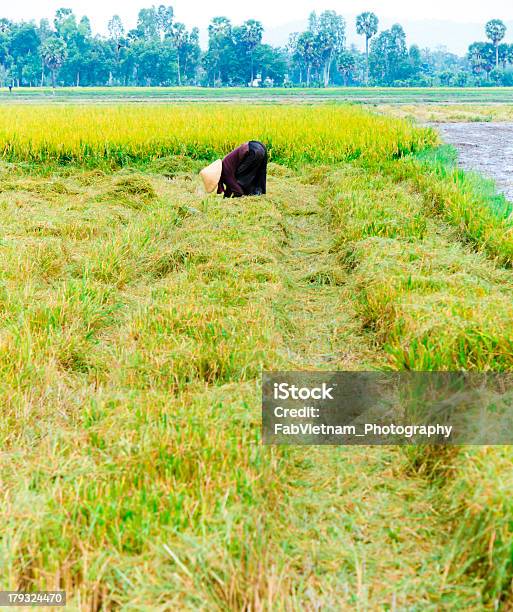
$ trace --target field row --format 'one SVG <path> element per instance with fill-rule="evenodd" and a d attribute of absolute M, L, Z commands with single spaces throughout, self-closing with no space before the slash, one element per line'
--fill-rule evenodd
<path fill-rule="evenodd" d="M 458 475 L 451 488 L 434 491 L 423 470 L 430 457 L 406 455 L 399 449 L 265 449 L 259 444 L 259 380 L 261 369 L 359 369 L 405 365 L 401 349 L 426 329 L 426 336 L 436 340 L 435 317 L 428 304 L 445 298 L 468 306 L 480 278 L 485 292 L 502 306 L 504 272 L 464 247 L 423 215 L 424 199 L 405 182 L 352 165 L 306 167 L 299 173 L 271 163 L 270 195 L 241 202 L 199 197 L 194 179 L 199 163 L 171 157 L 140 173 L 130 169 L 113 173 L 69 167 L 44 178 L 7 164 L 0 178 L 1 195 L 3 307 L 0 441 L 10 460 L 0 466 L 9 501 L 4 512 L 1 571 L 4 583 L 51 588 L 62 584 L 83 607 L 170 605 L 184 609 L 210 608 L 241 609 L 269 600 L 273 607 L 346 606 L 439 605 L 463 610 L 502 592 L 509 530 L 506 455 L 475 453 L 475 458 L 437 457 L 437 462 Z M 499 522 L 489 508 L 476 515 L 467 502 L 481 505 L 489 493 L 479 474 L 482 465 L 496 481 L 493 500 L 505 515 Z M 484 554 L 492 527 L 500 535 L 493 544 L 494 572 L 483 576 Z M 477 531 L 472 550 L 457 529 L 462 517 Z M 447 346 L 458 331 L 456 323 L 448 328 Z M 414 317 L 415 299 L 428 317 Z M 388 300 L 380 289 L 384 282 L 393 289 Z M 404 335 L 398 323 L 400 318 L 409 319 Z M 413 350 L 416 365 L 427 363 Z M 464 325 L 475 323 L 469 310 Z M 485 517 L 485 535 L 477 528 Z M 445 546 L 450 534 L 455 548 Z"/>
<path fill-rule="evenodd" d="M 513 98 L 499 103 L 482 103 L 478 101 L 471 103 L 435 103 L 429 104 L 423 103 L 401 104 L 385 103 L 374 105 L 373 110 L 387 115 L 418 122 L 422 124 L 430 123 L 461 122 L 513 122 Z"/>
<path fill-rule="evenodd" d="M 346 167 L 331 176 L 324 200 L 330 212 L 342 261 L 349 271 L 357 312 L 363 326 L 371 330 L 377 343 L 387 353 L 390 367 L 417 371 L 446 370 L 510 371 L 513 367 L 513 281 L 510 271 L 486 256 L 486 248 L 481 252 L 470 250 L 460 218 L 455 218 L 452 198 L 441 198 L 442 193 L 454 194 L 451 177 L 440 179 L 427 174 L 423 181 L 430 181 L 431 189 L 417 190 L 419 174 L 407 172 L 403 175 Z M 458 452 L 412 448 L 409 452 L 414 470 L 427 473 L 437 487 L 433 499 L 450 532 L 450 544 L 444 552 L 447 574 L 459 583 L 467 572 L 482 589 L 483 601 L 495 606 L 502 597 L 509 597 L 513 507 L 509 493 L 512 486 L 511 451 L 504 447 L 470 448 Z M 477 204 L 463 192 L 460 213 L 471 215 Z M 489 231 L 499 232 L 499 218 Z M 438 199 L 431 197 L 437 186 L 440 191 Z M 443 201 L 447 204 L 447 217 L 443 213 Z M 446 218 L 456 225 L 445 224 Z"/>
<path fill-rule="evenodd" d="M 170 155 L 186 155 L 193 158 L 208 159 L 225 154 L 249 138 L 265 142 L 274 161 L 290 164 L 310 162 L 334 163 L 362 157 L 366 159 L 391 159 L 436 143 L 438 136 L 430 129 L 417 129 L 403 121 L 370 114 L 357 107 L 331 105 L 319 107 L 291 106 L 246 107 L 238 105 L 120 106 L 100 107 L 48 107 L 14 106 L 4 107 L 0 117 L 0 154 L 5 160 L 41 162 L 45 161 L 102 163 L 117 165 L 146 161 Z"/>
<path fill-rule="evenodd" d="M 390 479 L 386 467 L 402 457 L 396 449 L 327 454 L 321 449 L 268 449 L 260 446 L 260 374 L 262 368 L 353 368 L 381 362 L 351 317 L 331 233 L 318 202 L 318 167 L 299 174 L 271 163 L 270 196 L 239 202 L 198 196 L 193 162 L 180 158 L 163 160 L 143 174 L 132 169 L 114 173 L 68 167 L 45 177 L 25 173 L 19 166 L 5 165 L 0 176 L 0 220 L 3 231 L 2 286 L 2 343 L 0 443 L 9 460 L 0 462 L 0 475 L 8 500 L 3 512 L 0 564 L 0 584 L 67 588 L 72 606 L 92 607 L 255 609 L 263 600 L 278 608 L 308 608 L 313 601 L 329 608 L 363 599 L 376 606 L 393 600 L 410 604 L 414 595 L 427 602 L 436 574 L 404 529 L 411 505 L 403 478 Z M 384 575 L 394 576 L 398 565 L 392 555 L 381 555 L 383 541 L 401 547 L 405 576 L 410 563 L 423 563 L 431 579 L 417 589 L 408 583 L 397 593 L 380 587 Z M 400 546 L 382 523 L 379 503 L 368 512 L 366 499 L 357 496 L 363 478 L 380 501 L 385 493 L 395 516 L 393 530 L 401 539 Z M 355 574 L 352 549 L 367 560 L 365 579 L 370 591 L 365 596 Z M 358 535 L 371 521 L 377 537 L 367 545 Z M 312 516 L 319 533 L 312 539 Z"/>
<path fill-rule="evenodd" d="M 84 102 L 92 103 L 111 100 L 119 102 L 126 101 L 163 101 L 174 102 L 215 100 L 252 102 L 259 101 L 319 103 L 325 101 L 337 101 L 358 102 L 379 104 L 384 103 L 476 103 L 511 103 L 513 98 L 513 88 L 507 87 L 463 88 L 424 88 L 346 87 L 314 88 L 219 88 L 185 87 L 72 87 L 54 89 L 48 88 L 24 88 L 15 88 L 11 93 L 6 89 L 0 91 L 0 101 L 7 103 L 28 102 Z"/>

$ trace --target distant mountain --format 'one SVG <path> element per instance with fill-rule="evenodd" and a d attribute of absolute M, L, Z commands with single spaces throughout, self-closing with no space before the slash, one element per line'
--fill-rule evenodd
<path fill-rule="evenodd" d="M 485 40 L 484 23 L 462 23 L 444 20 L 433 20 L 415 21 L 401 20 L 399 16 L 397 20 L 385 19 L 380 20 L 380 30 L 389 28 L 394 23 L 400 23 L 406 31 L 408 45 L 417 44 L 422 48 L 427 47 L 433 48 L 440 45 L 446 46 L 449 51 L 462 55 L 466 53 L 469 44 L 477 40 Z M 266 27 L 264 38 L 264 42 L 278 46 L 286 45 L 290 33 L 303 30 L 307 27 L 307 19 L 292 21 L 278 26 Z M 362 37 L 356 34 L 355 25 L 355 16 L 346 18 L 348 26 L 347 37 L 349 44 L 354 43 L 360 48 L 364 48 Z M 505 22 L 508 28 L 505 42 L 513 43 L 513 21 Z"/>
<path fill-rule="evenodd" d="M 263 37 L 263 42 L 276 46 L 283 46 L 287 44 L 290 33 L 303 31 L 307 28 L 308 22 L 306 18 L 302 20 L 295 20 L 279 26 L 265 26 L 264 36 Z"/>

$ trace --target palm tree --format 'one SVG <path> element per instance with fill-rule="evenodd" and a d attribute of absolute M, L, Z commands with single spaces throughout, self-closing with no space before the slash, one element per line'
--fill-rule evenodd
<path fill-rule="evenodd" d="M 315 43 L 315 38 L 312 32 L 307 30 L 308 31 L 303 32 L 297 37 L 296 44 L 296 52 L 298 57 L 300 58 L 306 69 L 306 84 L 308 88 L 310 84 L 312 68 L 316 63 L 318 59 L 317 49 Z"/>
<path fill-rule="evenodd" d="M 54 91 L 56 86 L 56 73 L 65 62 L 68 54 L 67 49 L 67 45 L 63 39 L 55 35 L 53 35 L 44 42 L 41 48 L 41 55 L 45 63 L 52 73 L 52 84 Z"/>
<path fill-rule="evenodd" d="M 379 21 L 377 16 L 371 12 L 363 12 L 356 18 L 356 27 L 358 35 L 365 35 L 366 45 L 366 84 L 368 87 L 369 79 L 369 40 L 377 33 Z"/>
<path fill-rule="evenodd" d="M 259 44 L 261 43 L 264 29 L 262 24 L 254 19 L 250 19 L 242 24 L 241 28 L 242 38 L 247 51 L 250 57 L 251 71 L 251 84 L 253 84 L 254 78 L 254 51 Z"/>
<path fill-rule="evenodd" d="M 173 24 L 171 36 L 176 49 L 177 57 L 177 65 L 178 81 L 178 85 L 181 86 L 181 61 L 180 61 L 184 46 L 188 43 L 188 34 L 185 24 L 177 22 Z"/>
<path fill-rule="evenodd" d="M 500 67 L 499 66 L 499 43 L 504 37 L 506 33 L 506 27 L 503 21 L 498 19 L 495 19 L 488 21 L 485 27 L 486 35 L 492 42 L 495 48 L 496 58 L 496 68 Z"/>

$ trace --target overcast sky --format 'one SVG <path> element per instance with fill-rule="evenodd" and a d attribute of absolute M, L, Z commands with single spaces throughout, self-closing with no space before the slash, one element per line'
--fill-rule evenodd
<path fill-rule="evenodd" d="M 250 18 L 260 19 L 269 31 L 269 42 L 279 44 L 287 31 L 304 20 L 312 10 L 333 9 L 345 16 L 348 21 L 348 33 L 350 41 L 354 38 L 353 16 L 364 10 L 373 10 L 381 19 L 381 25 L 387 27 L 397 21 L 404 25 L 410 42 L 438 44 L 442 35 L 448 47 L 460 52 L 487 20 L 497 18 L 513 22 L 513 0 L 431 0 L 427 1 L 413 0 L 371 0 L 367 2 L 360 0 L 262 0 L 256 2 L 242 2 L 238 0 L 218 0 L 214 3 L 203 0 L 149 0 L 0 0 L 0 16 L 12 19 L 51 18 L 57 8 L 64 7 L 72 8 L 80 18 L 84 13 L 90 17 L 95 31 L 105 32 L 107 22 L 113 14 L 120 14 L 128 30 L 136 24 L 138 9 L 156 4 L 170 4 L 174 7 L 176 19 L 185 22 L 188 26 L 197 25 L 204 30 L 213 16 L 224 15 L 237 22 Z M 446 40 L 451 31 L 450 21 L 455 23 L 453 40 Z M 507 37 L 509 42 L 513 42 L 513 27 Z M 419 21 L 428 20 L 423 29 Z"/>

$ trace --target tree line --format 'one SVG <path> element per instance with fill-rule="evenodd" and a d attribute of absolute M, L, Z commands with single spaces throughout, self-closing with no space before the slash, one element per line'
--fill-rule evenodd
<path fill-rule="evenodd" d="M 15 22 L 0 18 L 0 86 L 161 86 L 184 85 L 221 86 L 287 86 L 326 87 L 331 85 L 408 86 L 468 86 L 513 85 L 513 44 L 505 44 L 506 25 L 498 19 L 489 20 L 484 29 L 487 40 L 473 42 L 462 58 L 442 47 L 433 50 L 407 44 L 405 31 L 399 23 L 380 31 L 378 16 L 371 12 L 362 12 L 356 19 L 356 30 L 364 42 L 364 52 L 346 42 L 346 19 L 333 10 L 311 13 L 306 30 L 291 34 L 287 46 L 275 47 L 262 42 L 264 28 L 258 20 L 250 19 L 238 25 L 226 17 L 214 17 L 208 28 L 208 48 L 201 50 L 198 28 L 189 29 L 176 19 L 172 6 L 161 5 L 139 10 L 136 27 L 127 31 L 119 16 L 114 15 L 108 24 L 108 35 L 93 34 L 89 17 L 78 18 L 71 9 L 63 8 L 57 11 L 53 20 Z"/>

